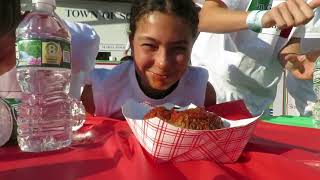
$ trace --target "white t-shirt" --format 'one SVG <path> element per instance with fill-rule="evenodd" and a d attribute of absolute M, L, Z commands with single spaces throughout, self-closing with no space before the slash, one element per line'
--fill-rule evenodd
<path fill-rule="evenodd" d="M 167 103 L 172 103 L 181 106 L 185 106 L 192 103 L 198 106 L 204 106 L 205 97 L 208 80 L 208 73 L 205 69 L 197 67 L 189 67 L 180 80 L 175 90 L 165 97 L 161 99 L 153 99 L 145 95 L 141 89 L 136 78 L 135 69 L 134 65 L 132 61 L 127 61 L 117 66 L 111 70 L 101 69 L 96 69 L 90 73 L 90 74 L 86 79 L 86 84 L 91 84 L 92 87 L 95 105 L 95 114 L 98 116 L 106 116 L 120 119 L 124 119 L 121 110 L 121 106 L 129 99 L 133 99 L 138 102 L 144 102 L 153 105 L 161 105 Z"/>
<path fill-rule="evenodd" d="M 243 99 L 251 113 L 255 115 L 259 114 L 269 106 L 274 100 L 276 93 L 276 88 L 282 72 L 282 68 L 278 61 L 277 57 L 280 50 L 289 40 L 280 36 L 280 31 L 274 28 L 266 28 L 259 34 L 249 30 L 245 30 L 237 32 L 221 34 L 201 32 L 198 37 L 193 47 L 191 59 L 192 65 L 205 67 L 209 72 L 209 80 L 216 90 L 217 98 L 217 103 L 240 99 Z M 246 11 L 250 1 L 248 0 L 222 0 L 230 9 Z M 269 8 L 276 5 L 280 1 L 275 1 L 260 7 Z M 298 35 L 292 34 L 296 37 Z"/>
<path fill-rule="evenodd" d="M 81 94 L 80 90 L 83 85 L 84 76 L 90 71 L 94 68 L 96 60 L 97 55 L 99 50 L 100 38 L 96 31 L 90 26 L 86 24 L 80 23 L 76 23 L 68 21 L 65 21 L 70 31 L 72 38 L 71 46 L 72 50 L 71 58 L 72 58 L 71 62 L 72 70 L 70 86 L 70 93 L 74 98 L 80 99 L 80 94 Z"/>

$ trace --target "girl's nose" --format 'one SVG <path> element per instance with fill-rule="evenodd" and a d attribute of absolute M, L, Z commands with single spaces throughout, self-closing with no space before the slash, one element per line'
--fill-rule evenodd
<path fill-rule="evenodd" d="M 169 62 L 169 55 L 166 49 L 159 49 L 159 51 L 156 56 L 156 64 L 159 68 L 164 69 L 168 67 L 170 63 Z"/>

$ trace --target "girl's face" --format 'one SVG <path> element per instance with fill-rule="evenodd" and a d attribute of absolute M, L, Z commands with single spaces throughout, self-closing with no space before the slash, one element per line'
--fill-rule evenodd
<path fill-rule="evenodd" d="M 192 33 L 188 24 L 179 17 L 172 15 L 156 11 L 142 17 L 137 23 L 137 28 L 135 33 L 131 40 L 136 71 L 140 77 L 141 81 L 140 84 L 145 92 L 154 93 L 162 92 L 167 90 L 177 82 L 182 76 L 188 66 L 193 42 Z"/>

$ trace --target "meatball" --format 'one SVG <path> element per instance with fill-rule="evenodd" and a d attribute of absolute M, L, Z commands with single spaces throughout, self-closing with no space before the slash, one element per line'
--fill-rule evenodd
<path fill-rule="evenodd" d="M 180 111 L 174 110 L 171 115 L 170 123 L 177 126 L 189 129 L 200 130 L 211 130 L 223 128 L 223 123 L 220 117 L 214 113 L 213 112 L 209 112 L 202 108 L 196 107 L 198 108 L 183 110 L 185 111 Z"/>
<path fill-rule="evenodd" d="M 160 118 L 161 120 L 166 121 L 166 122 L 170 120 L 171 116 L 171 110 L 166 109 L 165 107 L 159 106 L 160 107 L 156 107 L 152 109 L 146 114 L 145 113 L 144 120 L 150 119 L 156 117 Z"/>
<path fill-rule="evenodd" d="M 199 107 L 182 111 L 176 110 L 177 109 L 168 110 L 164 107 L 159 106 L 161 107 L 156 107 L 151 110 L 144 116 L 144 120 L 151 119 L 149 118 L 157 117 L 162 120 L 171 124 L 178 127 L 196 130 L 210 130 L 219 129 L 224 127 L 221 118 L 217 115 L 215 113 L 206 111 L 204 108 L 199 108 Z"/>

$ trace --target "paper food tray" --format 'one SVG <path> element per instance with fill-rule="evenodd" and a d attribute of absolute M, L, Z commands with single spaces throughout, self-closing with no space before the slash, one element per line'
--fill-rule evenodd
<path fill-rule="evenodd" d="M 154 161 L 158 163 L 170 161 L 177 162 L 195 160 L 211 160 L 220 163 L 231 163 L 237 161 L 245 147 L 255 128 L 257 120 L 260 116 L 235 121 L 222 118 L 225 128 L 214 130 L 194 130 L 176 127 L 156 117 L 152 118 L 147 121 L 143 120 L 144 115 L 153 108 L 148 105 L 129 100 L 122 108 L 122 112 L 134 134 L 144 149 L 152 155 Z M 175 106 L 171 104 L 165 104 L 164 106 L 169 109 Z M 184 108 L 194 108 L 191 106 Z"/>

